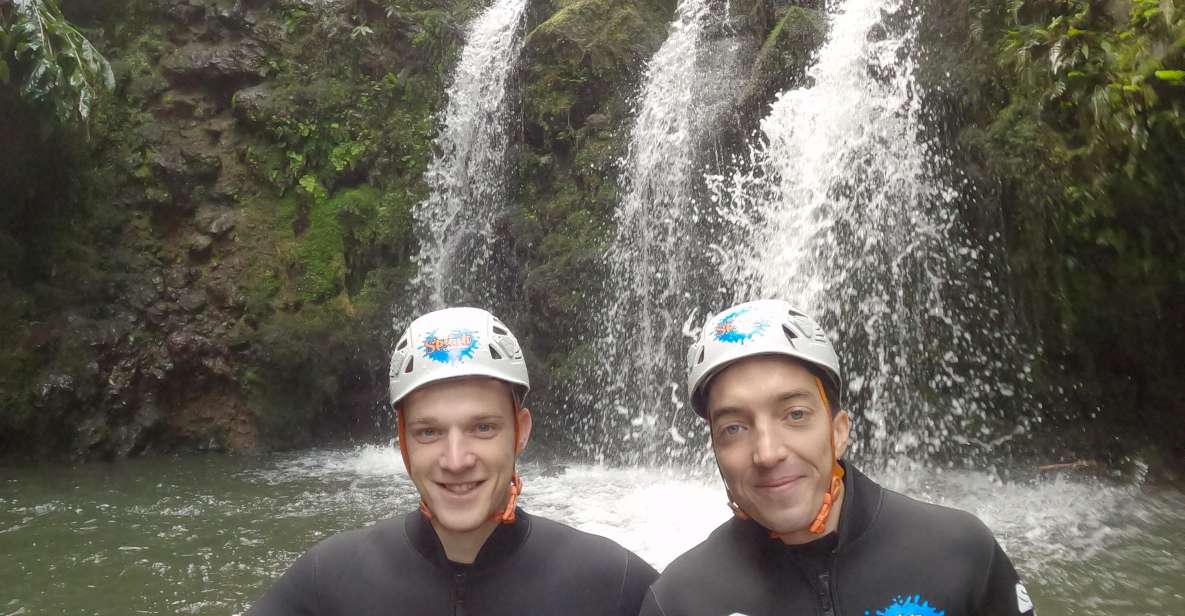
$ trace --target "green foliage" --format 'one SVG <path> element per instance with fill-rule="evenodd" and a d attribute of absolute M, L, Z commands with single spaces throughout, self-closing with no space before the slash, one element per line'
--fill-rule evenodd
<path fill-rule="evenodd" d="M 1012 0 L 1008 28 L 1001 46 L 1001 64 L 1016 72 L 1012 106 L 1001 115 L 993 133 L 1006 149 L 1030 148 L 1029 157 L 1055 178 L 1056 191 L 1039 190 L 1067 241 L 1095 245 L 1099 250 L 1084 250 L 1092 257 L 1066 261 L 1067 268 L 1079 267 L 1083 261 L 1111 266 L 1098 273 L 1135 281 L 1149 300 L 1185 281 L 1185 222 L 1179 204 L 1185 181 L 1180 169 L 1185 168 L 1185 90 L 1180 81 L 1185 69 L 1185 12 L 1162 0 L 1135 0 L 1125 21 L 1103 10 L 1104 3 L 1075 0 L 1032 2 Z M 1019 125 L 1035 135 L 1029 141 L 1006 143 Z"/>
<path fill-rule="evenodd" d="M 1004 209 L 1009 264 L 1026 320 L 1039 334 L 1049 359 L 1051 379 L 1064 378 L 1085 400 L 1058 406 L 1072 425 L 1087 417 L 1112 428 L 1129 426 L 1132 409 L 1156 409 L 1160 417 L 1180 416 L 1180 383 L 1185 381 L 1185 330 L 1179 315 L 1185 312 L 1185 176 L 1185 87 L 1180 80 L 1185 69 L 1185 11 L 1178 0 L 1134 0 L 1128 3 L 1093 0 L 981 0 L 972 4 L 979 21 L 970 28 L 971 49 L 993 48 L 993 55 L 969 60 L 952 73 L 965 89 L 976 78 L 981 91 L 960 100 L 984 106 L 978 127 L 964 131 L 962 139 L 983 157 L 967 167 L 983 164 L 984 185 L 999 191 Z M 1164 439 L 1181 443 L 1185 421 L 1163 422 Z"/>
<path fill-rule="evenodd" d="M 315 198 L 308 212 L 307 228 L 302 236 L 298 240 L 296 252 L 302 271 L 299 286 L 302 296 L 308 301 L 320 301 L 338 294 L 343 287 L 345 273 L 344 250 L 341 226 L 338 221 L 336 203 L 323 198 Z"/>
<path fill-rule="evenodd" d="M 64 18 L 55 0 L 17 0 L 10 6 L 0 6 L 0 88 L 15 83 L 24 98 L 38 105 L 51 109 L 59 120 L 67 122 L 76 119 L 86 120 L 90 115 L 96 98 L 102 91 L 114 88 L 114 76 L 108 63 L 87 38 Z"/>

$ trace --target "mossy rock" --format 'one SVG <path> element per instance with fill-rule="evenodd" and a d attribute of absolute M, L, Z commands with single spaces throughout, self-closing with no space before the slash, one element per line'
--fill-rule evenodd
<path fill-rule="evenodd" d="M 825 40 L 827 29 L 827 19 L 824 12 L 792 5 L 767 35 L 754 63 L 749 82 L 740 98 L 739 107 L 751 117 L 764 117 L 765 108 L 779 92 L 806 85 L 808 69 L 812 63 L 816 52 Z"/>
<path fill-rule="evenodd" d="M 545 132 L 582 127 L 589 116 L 597 112 L 609 97 L 623 94 L 620 89 L 633 83 L 640 70 L 665 39 L 674 4 L 668 0 L 559 0 L 554 14 L 529 33 L 523 52 L 527 71 L 524 113 L 528 120 L 543 127 Z"/>

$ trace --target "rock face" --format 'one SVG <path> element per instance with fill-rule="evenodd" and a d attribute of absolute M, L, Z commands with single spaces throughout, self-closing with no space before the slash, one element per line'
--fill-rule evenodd
<path fill-rule="evenodd" d="M 183 449 L 243 449 L 299 446 L 316 440 L 371 434 L 381 406 L 389 308 L 408 273 L 410 206 L 423 197 L 420 176 L 429 154 L 433 111 L 440 107 L 448 67 L 473 3 L 420 0 L 400 9 L 371 4 L 196 0 L 81 3 L 66 9 L 114 64 L 119 90 L 103 102 L 87 141 L 64 133 L 47 142 L 39 137 L 36 114 L 0 96 L 0 129 L 7 145 L 0 149 L 22 202 L 0 217 L 0 455 L 101 458 Z"/>
<path fill-rule="evenodd" d="M 178 49 L 163 59 L 161 66 L 166 77 L 176 83 L 205 87 L 215 85 L 233 90 L 245 85 L 256 84 L 264 78 L 266 66 L 264 52 L 259 44 L 248 38 L 234 43 L 224 43 L 213 46 L 202 43 L 191 43 Z"/>

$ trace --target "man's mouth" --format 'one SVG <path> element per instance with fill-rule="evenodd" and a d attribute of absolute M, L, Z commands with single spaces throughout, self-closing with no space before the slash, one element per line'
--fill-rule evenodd
<path fill-rule="evenodd" d="M 762 481 L 756 484 L 756 487 L 761 490 L 777 491 L 781 489 L 790 487 L 805 476 L 801 475 L 796 476 L 783 476 Z"/>
<path fill-rule="evenodd" d="M 438 485 L 448 493 L 459 496 L 463 496 L 472 492 L 484 483 L 484 479 L 480 481 L 464 482 L 451 482 L 447 483 L 437 482 Z"/>

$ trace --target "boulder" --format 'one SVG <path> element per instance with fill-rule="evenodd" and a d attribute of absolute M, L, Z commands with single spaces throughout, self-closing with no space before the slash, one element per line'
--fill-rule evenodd
<path fill-rule="evenodd" d="M 250 39 L 244 39 L 236 43 L 226 42 L 216 44 L 190 43 L 176 50 L 162 61 L 162 67 L 166 76 L 174 83 L 190 85 L 240 86 L 260 82 L 266 75 L 266 57 L 261 46 Z"/>
<path fill-rule="evenodd" d="M 216 237 L 221 237 L 234 228 L 237 223 L 235 213 L 227 209 L 215 206 L 203 206 L 198 209 L 195 219 L 195 223 L 199 230 L 208 235 Z"/>

